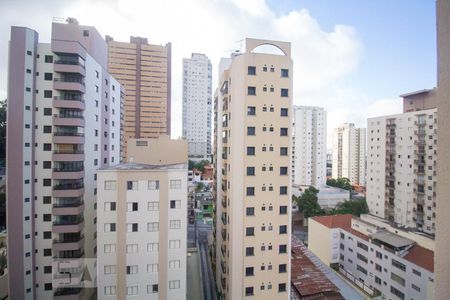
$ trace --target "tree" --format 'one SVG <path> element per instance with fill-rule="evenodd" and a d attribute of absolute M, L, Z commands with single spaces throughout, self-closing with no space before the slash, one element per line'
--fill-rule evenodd
<path fill-rule="evenodd" d="M 309 187 L 309 188 L 305 190 L 301 196 L 297 197 L 293 196 L 293 200 L 296 201 L 299 207 L 300 212 L 302 212 L 304 216 L 304 218 L 308 218 L 313 216 L 322 215 L 325 213 L 318 203 L 318 199 L 317 194 L 320 191 L 313 187 Z"/>
<path fill-rule="evenodd" d="M 198 182 L 195 189 L 195 192 L 198 193 L 204 190 L 205 188 L 205 186 L 203 182 Z"/>
<path fill-rule="evenodd" d="M 347 190 L 352 190 L 352 186 L 350 183 L 349 179 L 344 177 L 341 177 L 337 179 L 332 178 L 327 180 L 326 183 L 329 186 L 341 188 Z"/>
<path fill-rule="evenodd" d="M 351 200 L 338 203 L 336 207 L 332 212 L 332 214 L 352 214 L 359 217 L 361 214 L 365 214 L 369 212 L 366 200 L 367 199 L 363 198 L 361 199 Z"/>
<path fill-rule="evenodd" d="M 203 160 L 199 162 L 194 162 L 196 161 L 189 160 L 189 162 L 188 166 L 189 170 L 193 170 L 194 168 L 202 172 L 204 171 L 204 166 L 209 164 L 209 161 L 207 160 Z"/>

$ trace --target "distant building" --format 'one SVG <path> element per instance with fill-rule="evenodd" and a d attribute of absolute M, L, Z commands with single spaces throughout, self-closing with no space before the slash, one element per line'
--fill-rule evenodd
<path fill-rule="evenodd" d="M 332 216 L 310 217 L 308 225 L 308 248 L 326 264 L 335 267 L 348 280 L 372 297 L 380 296 L 389 299 L 433 299 L 434 287 L 434 240 L 423 235 L 399 229 L 383 219 L 368 215 L 363 215 L 359 218 L 349 215 L 336 215 Z"/>
<path fill-rule="evenodd" d="M 330 209 L 335 208 L 337 204 L 350 200 L 350 192 L 347 190 L 335 187 L 323 186 L 319 189 L 319 193 L 317 195 L 318 200 L 318 204 L 324 209 Z M 296 186 L 293 186 L 293 194 L 297 197 L 301 196 L 304 190 L 308 188 L 308 186 L 304 186 L 300 187 Z M 293 210 L 297 210 L 296 206 Z"/>
<path fill-rule="evenodd" d="M 212 135 L 211 126 L 212 122 L 211 118 L 212 108 L 212 67 L 209 59 L 205 54 L 192 53 L 191 58 L 183 58 L 183 107 L 182 130 L 183 137 L 188 141 L 189 149 L 189 158 L 206 159 L 211 155 L 211 141 Z"/>
<path fill-rule="evenodd" d="M 317 187 L 325 186 L 326 178 L 326 151 L 327 147 L 326 142 L 327 115 L 325 109 L 318 107 L 294 106 L 294 113 L 293 152 L 293 164 L 292 171 L 293 184 L 300 185 L 311 185 Z"/>
<path fill-rule="evenodd" d="M 208 181 L 212 181 L 214 178 L 214 167 L 211 165 L 206 165 L 205 164 L 204 169 L 202 176 L 202 180 Z"/>
<path fill-rule="evenodd" d="M 141 140 L 130 139 L 129 143 L 145 148 L 136 152 L 128 148 L 128 154 L 133 157 L 133 161 L 98 170 L 97 186 L 97 299 L 124 298 L 132 297 L 138 299 L 186 299 L 186 293 L 187 184 L 187 143 L 183 140 Z M 171 160 L 165 157 L 164 148 L 178 148 L 178 155 Z"/>
<path fill-rule="evenodd" d="M 366 158 L 366 128 L 356 128 L 354 124 L 350 123 L 346 123 L 334 129 L 333 142 L 333 150 L 332 154 L 333 158 L 332 165 L 332 177 L 336 179 L 341 177 L 348 178 L 351 184 L 356 184 L 365 186 Z"/>

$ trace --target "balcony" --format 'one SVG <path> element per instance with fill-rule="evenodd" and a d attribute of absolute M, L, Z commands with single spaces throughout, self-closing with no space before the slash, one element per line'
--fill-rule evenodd
<path fill-rule="evenodd" d="M 225 256 L 226 258 L 227 248 L 225 244 L 224 244 L 222 244 L 221 247 L 221 252 L 224 258 Z"/>
<path fill-rule="evenodd" d="M 53 285 L 57 287 L 70 286 L 70 285 L 79 287 L 82 283 L 82 279 L 84 271 L 83 267 L 80 268 L 76 269 L 71 268 L 69 269 L 64 269 L 60 268 L 58 273 L 54 273 L 53 280 Z"/>
<path fill-rule="evenodd" d="M 84 246 L 84 235 L 82 234 L 77 237 L 63 238 L 54 239 L 53 242 L 53 251 L 60 251 L 75 250 L 82 249 Z"/>
<path fill-rule="evenodd" d="M 60 73 L 77 73 L 82 75 L 85 76 L 85 66 L 81 64 L 81 63 L 77 61 L 61 59 L 62 60 L 56 60 L 54 63 L 54 71 Z"/>
<path fill-rule="evenodd" d="M 227 239 L 227 231 L 224 227 L 221 231 L 222 240 L 226 241 Z"/>
<path fill-rule="evenodd" d="M 66 287 L 68 288 L 57 288 L 54 292 L 54 300 L 79 300 L 84 299 L 84 289 L 82 288 L 72 288 Z"/>
<path fill-rule="evenodd" d="M 53 86 L 55 90 L 71 91 L 75 91 L 83 93 L 85 93 L 85 84 L 83 78 L 81 77 L 75 76 L 77 77 L 73 77 L 67 76 L 69 77 L 54 78 L 54 82 Z"/>
<path fill-rule="evenodd" d="M 221 260 L 221 265 L 222 273 L 224 274 L 228 273 L 227 272 L 226 264 L 224 260 Z"/>
<path fill-rule="evenodd" d="M 71 108 L 84 110 L 85 108 L 85 102 L 82 96 L 82 94 L 74 93 L 61 93 L 61 95 L 59 96 L 54 96 L 53 106 L 56 108 Z"/>
<path fill-rule="evenodd" d="M 83 162 L 79 161 L 60 161 L 53 164 L 55 164 L 55 168 L 53 169 L 52 178 L 55 179 L 80 179 L 84 177 L 84 167 Z"/>
<path fill-rule="evenodd" d="M 74 216 L 77 218 L 60 218 L 53 222 L 53 224 L 52 229 L 53 233 L 73 233 L 80 232 L 83 230 L 84 226 L 84 218 L 81 216 Z"/>
<path fill-rule="evenodd" d="M 71 205 L 62 206 L 58 206 L 54 205 L 52 209 L 52 214 L 56 216 L 69 215 L 77 215 L 81 214 L 84 210 L 84 202 L 81 201 L 81 202 L 76 205 L 71 206 Z"/>
<path fill-rule="evenodd" d="M 60 144 L 84 144 L 85 140 L 84 133 L 66 131 L 62 131 L 60 132 L 55 132 L 53 136 L 53 143 Z"/>
<path fill-rule="evenodd" d="M 83 195 L 84 193 L 84 184 L 83 180 L 76 180 L 70 179 L 64 180 L 63 178 L 62 182 L 60 182 L 54 185 L 53 190 L 52 196 L 55 197 L 62 198 L 75 197 L 79 197 Z"/>
<path fill-rule="evenodd" d="M 424 197 L 422 196 L 417 197 L 413 198 L 413 202 L 417 204 L 418 205 L 424 205 Z"/>
<path fill-rule="evenodd" d="M 61 150 L 57 150 L 53 151 L 53 155 L 52 157 L 53 161 L 84 161 L 85 157 L 84 152 L 84 150 L 80 149 L 81 150 L 75 149 L 59 149 Z"/>
<path fill-rule="evenodd" d="M 60 115 L 55 114 L 54 116 L 53 114 L 53 125 L 58 126 L 77 126 L 84 127 L 85 123 L 84 118 L 83 116 L 74 116 L 59 114 Z"/>
<path fill-rule="evenodd" d="M 227 201 L 225 197 L 223 197 L 221 203 L 222 203 L 222 207 L 225 208 L 227 208 Z"/>
<path fill-rule="evenodd" d="M 221 218 L 223 225 L 227 225 L 227 214 L 226 213 L 222 213 Z"/>

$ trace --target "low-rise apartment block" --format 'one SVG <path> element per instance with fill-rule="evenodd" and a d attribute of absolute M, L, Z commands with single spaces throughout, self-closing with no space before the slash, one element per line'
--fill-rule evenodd
<path fill-rule="evenodd" d="M 428 237 L 394 227 L 384 219 L 369 215 L 363 215 L 359 218 L 349 215 L 335 215 L 331 216 L 322 216 L 310 218 L 308 231 L 309 239 L 309 249 L 325 263 L 333 267 L 355 285 L 372 297 L 381 296 L 387 299 L 433 299 L 434 283 L 434 241 Z"/>

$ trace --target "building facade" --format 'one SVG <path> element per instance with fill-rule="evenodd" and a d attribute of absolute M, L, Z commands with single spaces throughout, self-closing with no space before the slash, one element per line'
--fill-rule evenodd
<path fill-rule="evenodd" d="M 133 161 L 99 170 L 97 184 L 98 193 L 97 208 L 97 230 L 98 234 L 97 253 L 97 299 L 186 299 L 187 193 L 187 143 L 181 140 L 165 140 L 153 142 L 147 139 L 129 139 L 129 145 L 136 145 L 135 149 L 129 149 L 128 153 L 133 156 Z M 163 144 L 167 147 L 175 147 L 179 149 L 178 155 L 174 155 L 171 160 L 165 160 L 164 148 L 159 148 Z"/>
<path fill-rule="evenodd" d="M 348 178 L 351 184 L 365 186 L 366 160 L 366 128 L 356 128 L 354 124 L 350 123 L 346 123 L 334 129 L 333 141 L 332 164 L 332 177 L 336 179 L 341 177 Z"/>
<path fill-rule="evenodd" d="M 370 213 L 409 228 L 416 228 L 421 231 L 431 234 L 435 233 L 436 212 L 437 148 L 437 109 L 428 109 L 426 110 L 415 110 L 401 114 L 368 119 L 367 168 L 367 201 Z"/>
<path fill-rule="evenodd" d="M 292 83 L 292 61 L 290 55 L 290 43 L 264 40 L 246 39 L 246 49 L 244 54 L 233 55 L 231 63 L 221 76 L 215 96 L 215 140 L 216 214 L 215 226 L 216 280 L 222 299 L 244 299 L 252 297 L 256 299 L 289 299 L 290 266 L 291 198 L 291 167 Z M 270 45 L 281 52 L 281 55 L 254 52 L 262 45 Z"/>
<path fill-rule="evenodd" d="M 129 43 L 114 41 L 111 37 L 107 36 L 108 50 L 108 70 L 121 84 L 124 88 L 125 92 L 124 109 L 124 135 L 123 146 L 125 150 L 129 138 L 156 138 L 161 135 L 171 135 L 171 43 L 167 43 L 165 46 L 148 44 L 147 38 L 131 37 Z"/>
<path fill-rule="evenodd" d="M 361 219 L 347 215 L 335 215 L 315 217 L 309 219 L 308 235 L 310 238 L 308 242 L 308 248 L 325 263 L 336 268 L 346 279 L 372 297 L 380 296 L 384 299 L 434 299 L 434 241 L 424 236 L 392 227 L 385 220 L 363 214 Z"/>
<path fill-rule="evenodd" d="M 211 130 L 212 96 L 212 69 L 211 62 L 205 54 L 192 53 L 191 58 L 183 58 L 183 116 L 182 127 L 183 137 L 188 141 L 189 147 L 189 157 L 198 159 L 207 158 L 211 153 L 211 140 L 212 134 Z"/>
<path fill-rule="evenodd" d="M 7 181 L 8 211 L 9 294 L 10 299 L 57 299 L 69 295 L 75 299 L 89 298 L 90 289 L 81 289 L 84 266 L 83 258 L 95 258 L 95 215 L 96 169 L 120 162 L 121 108 L 121 86 L 107 71 L 107 45 L 94 27 L 79 25 L 75 19 L 69 19 L 64 23 L 52 23 L 52 43 L 39 43 L 37 31 L 22 27 L 11 27 L 11 33 L 8 78 Z"/>
<path fill-rule="evenodd" d="M 293 184 L 298 185 L 320 187 L 326 185 L 326 141 L 327 115 L 325 109 L 318 107 L 294 106 L 294 111 L 293 153 L 293 165 L 292 170 L 293 180 Z"/>

